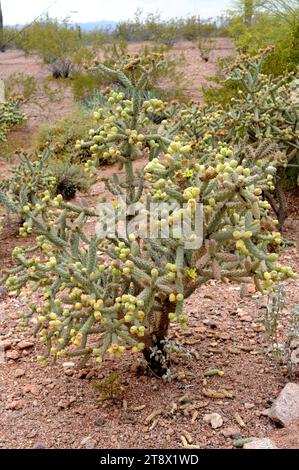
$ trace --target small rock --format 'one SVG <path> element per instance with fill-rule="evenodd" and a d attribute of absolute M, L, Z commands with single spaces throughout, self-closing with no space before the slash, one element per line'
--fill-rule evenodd
<path fill-rule="evenodd" d="M 268 413 L 268 415 L 273 421 L 277 422 L 286 427 L 294 420 L 299 417 L 299 385 L 292 383 L 288 383 L 280 393 L 276 400 L 274 402 L 271 408 Z"/>
<path fill-rule="evenodd" d="M 235 439 L 239 439 L 241 437 L 240 430 L 238 427 L 234 426 L 230 427 L 228 427 L 223 429 L 221 432 L 224 436 L 225 437 L 230 437 Z"/>
<path fill-rule="evenodd" d="M 296 349 L 292 351 L 290 359 L 292 364 L 297 365 L 299 364 L 299 348 L 297 349 Z"/>
<path fill-rule="evenodd" d="M 82 439 L 81 444 L 83 446 L 87 449 L 93 449 L 95 448 L 97 443 L 96 442 L 93 438 L 89 436 Z"/>
<path fill-rule="evenodd" d="M 252 317 L 249 315 L 244 315 L 246 316 L 243 316 L 239 319 L 243 322 L 250 322 L 252 321 Z"/>
<path fill-rule="evenodd" d="M 32 348 L 34 345 L 34 343 L 29 341 L 23 340 L 18 343 L 18 348 L 22 350 L 25 349 Z"/>
<path fill-rule="evenodd" d="M 20 368 L 21 369 L 16 369 L 14 373 L 15 378 L 19 378 L 25 375 L 25 370 Z"/>
<path fill-rule="evenodd" d="M 84 368 L 86 369 L 81 369 L 77 372 L 77 376 L 79 379 L 83 379 L 87 378 L 87 377 L 89 374 L 91 370 L 91 368 Z"/>
<path fill-rule="evenodd" d="M 248 294 L 252 294 L 256 292 L 256 288 L 254 284 L 249 284 L 247 287 L 247 292 Z"/>
<path fill-rule="evenodd" d="M 5 286 L 0 286 L 0 298 L 1 300 L 6 298 L 8 294 L 8 288 L 4 285 Z"/>
<path fill-rule="evenodd" d="M 0 347 L 1 347 L 6 351 L 10 349 L 11 349 L 12 345 L 12 342 L 10 340 L 6 339 L 7 340 L 0 341 Z"/>
<path fill-rule="evenodd" d="M 103 426 L 105 424 L 105 420 L 102 418 L 100 417 L 95 420 L 95 425 L 99 427 Z"/>
<path fill-rule="evenodd" d="M 16 350 L 11 350 L 13 351 L 8 351 L 6 354 L 6 358 L 9 359 L 16 360 L 20 358 L 20 353 Z"/>
<path fill-rule="evenodd" d="M 250 403 L 245 403 L 244 405 L 245 409 L 249 410 L 254 408 L 256 406 L 254 404 Z"/>
<path fill-rule="evenodd" d="M 278 447 L 268 438 L 265 438 L 261 439 L 256 439 L 248 443 L 243 446 L 244 449 L 278 449 Z"/>
<path fill-rule="evenodd" d="M 223 424 L 223 420 L 220 414 L 216 413 L 211 413 L 213 414 L 208 414 L 203 417 L 203 420 L 208 423 L 211 424 L 212 428 L 215 429 L 220 428 Z"/>
<path fill-rule="evenodd" d="M 73 368 L 75 365 L 75 363 L 73 362 L 65 362 L 62 364 L 63 368 L 67 369 L 69 368 Z"/>
<path fill-rule="evenodd" d="M 20 410 L 22 407 L 22 403 L 19 401 L 12 401 L 8 406 L 7 408 L 10 410 Z"/>
<path fill-rule="evenodd" d="M 46 445 L 44 443 L 40 442 L 36 442 L 33 447 L 35 449 L 46 449 Z"/>
<path fill-rule="evenodd" d="M 62 400 L 60 400 L 57 405 L 59 409 L 60 408 L 61 409 L 65 409 L 69 408 L 70 404 L 70 402 Z"/>
<path fill-rule="evenodd" d="M 40 393 L 40 389 L 37 385 L 31 384 L 26 384 L 22 387 L 22 391 L 25 393 L 30 393 L 34 395 L 34 396 L 38 396 Z"/>

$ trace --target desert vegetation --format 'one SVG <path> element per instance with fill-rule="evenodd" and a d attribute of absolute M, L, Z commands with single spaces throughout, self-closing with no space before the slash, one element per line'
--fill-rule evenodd
<path fill-rule="evenodd" d="M 243 0 L 218 21 L 203 21 L 196 16 L 165 21 L 158 15 L 143 16 L 139 10 L 133 20 L 120 22 L 114 30 L 88 32 L 46 16 L 21 29 L 0 26 L 0 74 L 6 56 L 32 62 L 30 75 L 17 67 L 3 71 L 6 94 L 0 106 L 0 237 L 2 241 L 0 265 L 0 345 L 4 351 L 1 372 L 8 381 L 8 399 L 2 401 L 5 432 L 0 447 L 34 447 L 40 438 L 46 447 L 168 447 L 244 447 L 256 438 L 274 433 L 274 423 L 261 412 L 287 381 L 297 386 L 299 340 L 298 303 L 298 186 L 299 180 L 298 25 L 299 11 L 296 2 L 275 0 L 259 2 Z M 54 392 L 58 402 L 54 420 L 65 414 L 71 422 L 60 436 L 42 426 L 32 438 L 25 422 L 19 425 L 25 432 L 16 439 L 9 427 L 10 412 L 33 413 L 28 393 L 38 397 L 36 407 L 42 407 L 45 418 L 53 412 L 49 397 Z M 85 423 L 88 435 L 68 442 L 72 426 L 79 426 L 74 410 Z M 94 430 L 89 418 L 100 413 L 109 441 Z M 23 386 L 19 399 L 14 390 L 14 383 Z M 112 425 L 106 429 L 108 406 Z M 51 386 L 43 396 L 42 385 Z M 160 428 L 166 429 L 165 439 L 161 437 Z M 92 405 L 86 409 L 85 397 Z"/>

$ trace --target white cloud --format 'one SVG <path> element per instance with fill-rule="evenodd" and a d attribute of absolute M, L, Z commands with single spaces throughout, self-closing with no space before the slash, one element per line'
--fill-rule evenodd
<path fill-rule="evenodd" d="M 79 12 L 72 15 L 74 21 L 82 22 L 106 20 L 115 20 L 117 21 L 132 18 L 138 7 L 143 9 L 144 13 L 148 13 L 159 12 L 163 18 L 191 15 L 199 15 L 204 18 L 220 15 L 220 13 L 231 5 L 231 0 L 83 0 L 58 0 L 56 4 L 49 9 L 49 14 L 53 17 L 64 18 L 69 15 L 71 11 L 75 11 Z M 56 0 L 30 0 L 28 3 L 23 0 L 1 0 L 5 24 L 21 24 L 31 21 Z"/>

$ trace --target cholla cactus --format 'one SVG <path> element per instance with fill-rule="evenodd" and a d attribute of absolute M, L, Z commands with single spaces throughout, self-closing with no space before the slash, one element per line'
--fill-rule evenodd
<path fill-rule="evenodd" d="M 35 161 L 31 161 L 27 155 L 20 156 L 21 163 L 16 167 L 12 168 L 12 177 L 6 180 L 1 183 L 1 192 L 2 196 L 0 200 L 1 205 L 5 207 L 8 212 L 18 213 L 21 221 L 26 219 L 26 214 L 30 213 L 31 206 L 36 204 L 39 199 L 43 196 L 46 190 L 52 196 L 56 184 L 56 180 L 52 173 L 47 170 L 46 165 L 50 155 L 49 151 L 45 151 L 42 156 Z"/>
<path fill-rule="evenodd" d="M 278 198 L 278 204 L 273 204 L 274 200 L 269 193 L 265 194 L 276 214 L 281 227 L 287 215 L 284 189 L 285 171 L 288 165 L 293 168 L 297 175 L 299 174 L 297 165 L 292 166 L 299 154 L 299 105 L 293 100 L 292 73 L 283 77 L 274 78 L 261 73 L 263 65 L 269 51 L 267 49 L 261 56 L 252 61 L 247 58 L 233 66 L 228 79 L 237 82 L 240 87 L 239 98 L 233 98 L 234 101 L 229 111 L 229 116 L 232 118 L 236 133 L 236 138 L 243 137 L 249 142 L 258 142 L 265 138 L 277 143 L 279 147 L 286 155 L 286 162 L 278 169 L 275 187 Z"/>
<path fill-rule="evenodd" d="M 82 355 L 85 361 L 91 356 L 101 363 L 107 353 L 119 358 L 128 347 L 134 353 L 142 350 L 152 372 L 159 377 L 167 372 L 165 341 L 171 320 L 185 326 L 188 320 L 183 310 L 184 301 L 197 287 L 213 278 L 226 282 L 230 280 L 243 282 L 252 277 L 258 289 L 265 293 L 275 290 L 275 283 L 295 275 L 290 267 L 284 267 L 277 263 L 277 254 L 273 252 L 273 246 L 279 247 L 281 238 L 268 214 L 269 204 L 261 198 L 262 191 L 268 188 L 276 171 L 273 166 L 260 166 L 258 162 L 242 165 L 235 159 L 233 150 L 227 145 L 219 146 L 215 157 L 200 164 L 193 155 L 192 146 L 175 134 L 174 128 L 169 130 L 166 122 L 156 126 L 149 118 L 147 114 L 163 110 L 165 104 L 155 99 L 143 101 L 142 91 L 147 79 L 146 69 L 135 85 L 127 76 L 123 66 L 118 70 L 99 68 L 114 76 L 133 92 L 133 100 L 127 100 L 123 93 L 111 92 L 107 99 L 107 106 L 94 114 L 99 127 L 90 131 L 91 141 L 80 144 L 91 147 L 95 157 L 100 152 L 110 152 L 124 170 L 124 177 L 116 176 L 106 182 L 111 194 L 119 198 L 107 210 L 123 221 L 123 226 L 116 225 L 114 236 L 110 233 L 90 235 L 91 224 L 105 222 L 111 230 L 112 220 L 107 213 L 65 203 L 60 195 L 53 199 L 48 194 L 31 206 L 23 230 L 28 232 L 28 224 L 36 235 L 36 245 L 29 249 L 16 248 L 14 252 L 16 267 L 5 272 L 3 280 L 9 288 L 18 292 L 26 285 L 33 291 L 42 290 L 44 300 L 41 306 L 32 303 L 30 312 L 22 317 L 25 323 L 33 314 L 37 319 L 35 332 L 46 347 L 46 353 L 38 359 L 45 364 L 50 355 L 57 357 Z M 131 211 L 123 212 L 122 203 L 138 208 L 138 203 L 143 203 L 142 218 L 138 230 Z M 148 162 L 140 173 L 134 169 L 134 162 L 141 154 L 148 155 Z M 167 211 L 151 213 L 151 204 L 159 202 L 169 203 Z M 170 232 L 156 237 L 153 233 L 160 233 L 166 226 Z M 191 230 L 180 233 L 180 226 L 188 226 Z M 198 221 L 202 223 L 202 231 L 195 229 Z M 138 61 L 133 67 L 141 67 Z"/>
<path fill-rule="evenodd" d="M 31 232 L 31 221 L 29 215 L 33 206 L 37 204 L 44 198 L 48 199 L 52 198 L 59 193 L 67 200 L 71 199 L 75 194 L 77 190 L 88 191 L 91 184 L 95 182 L 95 169 L 91 161 L 85 170 L 79 165 L 75 165 L 65 162 L 61 162 L 54 164 L 51 160 L 51 151 L 45 150 L 42 155 L 37 155 L 34 160 L 25 155 L 20 156 L 20 164 L 12 169 L 12 176 L 8 179 L 3 181 L 0 186 L 1 191 L 0 196 L 0 205 L 4 206 L 8 212 L 17 213 L 22 223 L 27 219 L 26 226 L 20 229 L 20 234 L 24 235 Z"/>
<path fill-rule="evenodd" d="M 16 126 L 21 124 L 26 120 L 26 115 L 19 110 L 20 102 L 21 101 L 9 100 L 8 101 L 0 104 L 0 142 L 5 142 L 6 140 L 7 133 L 11 130 Z"/>
<path fill-rule="evenodd" d="M 274 187 L 271 192 L 276 191 L 278 202 L 274 201 L 273 195 L 267 190 L 264 195 L 274 209 L 281 227 L 286 217 L 286 204 L 284 192 L 284 182 L 285 170 L 288 166 L 293 168 L 298 174 L 298 165 L 294 165 L 299 152 L 299 111 L 298 104 L 294 98 L 294 88 L 291 74 L 276 78 L 262 74 L 262 67 L 269 51 L 267 48 L 259 57 L 251 58 L 241 56 L 225 70 L 228 81 L 237 83 L 239 90 L 237 97 L 233 97 L 227 111 L 219 106 L 207 107 L 202 108 L 195 104 L 180 111 L 177 121 L 177 129 L 191 140 L 199 159 L 205 156 L 209 159 L 219 142 L 225 142 L 239 150 L 249 144 L 257 145 L 263 141 L 276 143 L 281 153 L 279 159 L 273 159 L 273 153 L 269 151 L 268 162 L 275 166 L 278 170 L 275 176 Z"/>

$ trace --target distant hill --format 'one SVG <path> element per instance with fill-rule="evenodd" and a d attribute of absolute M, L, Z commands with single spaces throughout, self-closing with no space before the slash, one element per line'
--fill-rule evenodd
<path fill-rule="evenodd" d="M 70 25 L 75 24 L 79 24 L 83 32 L 84 31 L 91 31 L 95 29 L 104 30 L 113 30 L 116 28 L 117 22 L 115 21 L 109 21 L 103 20 L 101 21 L 92 22 L 80 23 L 69 23 Z M 26 25 L 21 24 L 17 24 L 13 26 L 19 29 L 21 29 Z"/>
<path fill-rule="evenodd" d="M 95 29 L 99 29 L 103 30 L 108 29 L 113 30 L 116 28 L 117 22 L 113 21 L 107 21 L 103 20 L 103 21 L 92 22 L 82 23 L 78 23 L 83 31 L 91 31 Z"/>

